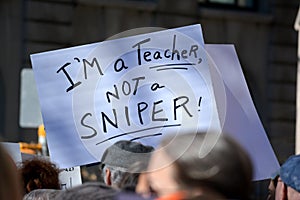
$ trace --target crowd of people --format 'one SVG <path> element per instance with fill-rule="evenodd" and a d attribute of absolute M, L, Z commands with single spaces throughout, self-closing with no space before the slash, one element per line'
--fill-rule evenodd
<path fill-rule="evenodd" d="M 0 145 L 1 173 L 0 190 L 0 199 L 23 200 L 44 200 L 48 199 L 63 200 L 77 200 L 81 199 L 88 200 L 141 200 L 145 199 L 166 200 L 190 200 L 203 199 L 207 200 L 224 199 L 250 199 L 253 173 L 251 161 L 244 149 L 226 134 L 206 133 L 199 132 L 194 134 L 188 133 L 165 137 L 156 149 L 138 142 L 123 140 L 117 142 L 107 148 L 100 160 L 99 173 L 101 173 L 102 181 L 92 182 L 86 182 L 78 186 L 64 190 L 60 188 L 59 177 L 60 170 L 50 161 L 38 157 L 26 160 L 17 165 Z M 274 175 L 271 179 L 269 187 L 269 195 L 267 199 L 282 200 L 300 200 L 300 156 L 296 155 L 289 158 Z"/>

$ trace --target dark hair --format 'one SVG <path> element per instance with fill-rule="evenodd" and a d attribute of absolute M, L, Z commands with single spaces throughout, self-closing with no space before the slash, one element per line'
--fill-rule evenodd
<path fill-rule="evenodd" d="M 33 190 L 38 189 L 60 189 L 59 176 L 59 170 L 54 164 L 47 160 L 40 158 L 34 158 L 34 159 L 23 161 L 21 166 L 20 166 L 19 170 L 23 183 L 24 191 L 27 193 Z"/>
<path fill-rule="evenodd" d="M 174 161 L 176 169 L 175 178 L 180 186 L 185 189 L 191 189 L 199 187 L 212 189 L 227 198 L 234 199 L 247 199 L 250 192 L 252 175 L 252 167 L 251 162 L 247 154 L 234 140 L 223 134 L 219 137 L 219 135 L 214 133 L 199 133 L 195 134 L 183 134 L 173 137 L 169 137 L 163 140 L 161 144 L 168 156 Z"/>

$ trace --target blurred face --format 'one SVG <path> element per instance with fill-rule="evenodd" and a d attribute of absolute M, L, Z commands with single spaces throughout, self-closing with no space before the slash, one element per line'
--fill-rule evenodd
<path fill-rule="evenodd" d="M 299 200 L 300 198 L 300 193 L 292 188 L 291 187 L 287 187 L 287 199 L 290 200 Z"/>
<path fill-rule="evenodd" d="M 148 169 L 149 173 L 147 173 L 149 184 L 152 190 L 160 197 L 172 194 L 179 190 L 178 185 L 174 179 L 174 178 L 176 171 L 175 165 L 173 164 L 168 156 L 163 150 L 158 150 L 160 151 L 155 151 L 150 160 Z M 172 164 L 167 164 L 170 163 Z"/>
<path fill-rule="evenodd" d="M 267 200 L 299 200 L 300 198 L 300 193 L 292 188 L 288 186 L 284 183 L 280 177 L 278 177 L 273 180 L 271 180 L 268 188 L 269 192 L 269 196 L 268 194 Z"/>
<path fill-rule="evenodd" d="M 283 181 L 282 181 L 280 177 L 279 176 L 277 183 L 275 191 L 275 200 L 286 200 L 287 198 L 287 188 Z"/>
<path fill-rule="evenodd" d="M 268 195 L 267 200 L 275 200 L 275 192 L 276 188 L 274 182 L 274 180 L 271 180 L 269 185 L 268 188 Z"/>

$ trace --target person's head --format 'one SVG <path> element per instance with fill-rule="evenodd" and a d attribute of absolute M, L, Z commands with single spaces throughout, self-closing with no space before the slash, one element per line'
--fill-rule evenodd
<path fill-rule="evenodd" d="M 216 133 L 207 133 L 210 137 L 206 137 L 206 133 L 198 133 L 196 134 L 183 134 L 165 138 L 161 143 L 159 149 L 154 152 L 149 164 L 148 173 L 148 177 L 151 188 L 161 197 L 180 192 L 187 196 L 184 198 L 193 198 L 201 196 L 204 194 L 208 196 L 220 197 L 236 199 L 247 199 L 249 194 L 252 176 L 252 167 L 251 162 L 248 156 L 245 152 L 237 143 L 227 136 L 222 135 L 218 138 Z"/>
<path fill-rule="evenodd" d="M 101 159 L 101 163 L 102 175 L 104 182 L 108 185 L 118 188 L 129 186 L 134 186 L 136 185 L 139 173 L 135 171 L 134 173 L 131 172 L 132 166 L 137 163 L 144 165 L 145 169 L 150 158 L 150 154 L 154 149 L 153 147 L 144 145 L 140 143 L 126 140 L 122 140 L 113 144 L 113 145 L 106 149 Z"/>
<path fill-rule="evenodd" d="M 88 200 L 114 200 L 116 195 L 118 191 L 113 188 L 98 182 L 87 182 L 83 184 L 69 189 L 68 190 L 64 190 L 57 195 L 56 196 L 55 200 L 83 200 L 81 199 Z"/>
<path fill-rule="evenodd" d="M 12 159 L 0 144 L 0 195 L 0 199 L 4 199 L 19 200 L 22 198 L 21 188 L 20 184 L 20 180 L 17 173 L 17 168 L 13 160 Z"/>
<path fill-rule="evenodd" d="M 271 183 L 276 183 L 274 184 L 275 192 L 275 198 L 271 196 L 270 195 L 269 199 L 282 200 L 296 200 L 300 199 L 300 169 L 299 171 L 300 165 L 300 155 L 296 155 L 289 157 L 289 158 L 280 168 L 277 180 L 272 180 Z M 270 185 L 269 188 L 270 190 Z"/>
<path fill-rule="evenodd" d="M 55 198 L 58 194 L 62 192 L 62 190 L 52 189 L 36 189 L 24 195 L 23 200 L 51 200 L 55 199 Z"/>
<path fill-rule="evenodd" d="M 271 177 L 270 182 L 268 186 L 268 193 L 267 200 L 275 200 L 275 194 L 278 181 L 279 175 L 280 174 L 276 173 Z"/>
<path fill-rule="evenodd" d="M 23 161 L 20 167 L 19 168 L 19 172 L 21 176 L 25 193 L 28 193 L 33 190 L 38 189 L 60 189 L 59 174 L 59 170 L 54 164 L 47 160 L 40 158 L 36 158 L 32 159 Z"/>

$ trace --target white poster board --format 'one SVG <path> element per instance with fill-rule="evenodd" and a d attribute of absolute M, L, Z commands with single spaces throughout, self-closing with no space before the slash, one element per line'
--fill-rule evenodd
<path fill-rule="evenodd" d="M 271 174 L 280 167 L 260 121 L 248 90 L 234 47 L 229 45 L 205 45 L 209 57 L 202 48 L 204 43 L 200 26 L 195 25 L 186 27 L 110 41 L 32 55 L 31 59 L 35 73 L 51 158 L 63 168 L 81 165 L 99 161 L 104 150 L 114 142 L 122 139 L 137 140 L 150 145 L 156 146 L 162 136 L 186 131 L 205 130 L 209 128 L 220 129 L 231 134 L 250 154 L 254 167 L 254 180 L 269 178 Z M 170 53 L 178 49 L 180 60 L 175 53 L 173 59 Z"/>
<path fill-rule="evenodd" d="M 43 124 L 41 113 L 38 96 L 34 76 L 32 69 L 27 68 L 23 69 L 22 69 L 21 73 L 20 98 L 20 112 L 19 123 L 20 127 L 27 128 L 36 128 L 40 125 Z"/>
<path fill-rule="evenodd" d="M 1 142 L 1 144 L 4 148 L 14 161 L 16 163 L 21 163 L 22 161 L 21 153 L 20 151 L 20 147 L 19 143 L 3 142 Z"/>
<path fill-rule="evenodd" d="M 82 184 L 81 174 L 79 165 L 78 167 L 73 167 L 67 168 L 61 171 L 59 175 L 60 185 L 61 183 L 61 189 L 66 190 L 64 189 L 69 189 L 71 188 Z"/>
<path fill-rule="evenodd" d="M 254 180 L 260 180 L 270 178 L 272 173 L 273 173 L 279 169 L 279 164 L 257 113 L 251 97 L 236 53 L 233 45 L 223 45 L 216 44 L 212 45 L 205 45 L 206 49 L 217 67 L 216 70 L 211 71 L 212 79 L 214 83 L 218 82 L 217 78 L 221 78 L 224 84 L 220 87 L 215 85 L 214 90 L 218 107 L 226 107 L 225 112 L 225 116 L 223 113 L 219 113 L 223 131 L 229 134 L 234 138 L 246 149 L 250 156 L 253 164 L 254 172 Z M 224 100 L 222 93 L 225 86 L 226 98 Z"/>
<path fill-rule="evenodd" d="M 220 130 L 220 126 L 209 69 L 207 65 L 203 39 L 200 24 L 184 27 L 98 43 L 31 55 L 32 64 L 37 84 L 43 118 L 45 126 L 51 159 L 62 168 L 77 166 L 99 161 L 105 149 L 115 142 L 122 139 L 137 140 L 146 144 L 156 146 L 162 137 L 169 134 L 174 134 L 201 130 L 205 131 L 209 129 Z"/>

